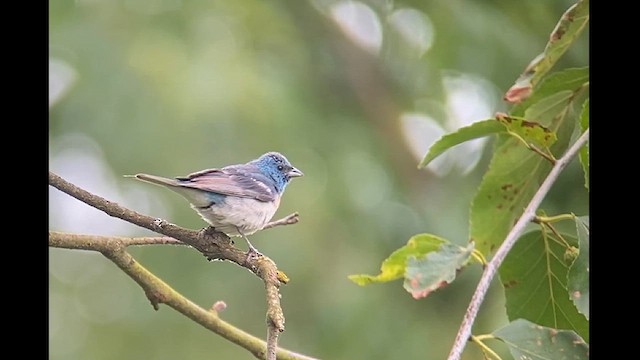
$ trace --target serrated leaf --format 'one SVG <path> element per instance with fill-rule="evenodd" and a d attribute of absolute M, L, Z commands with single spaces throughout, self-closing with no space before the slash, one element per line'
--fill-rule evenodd
<path fill-rule="evenodd" d="M 495 117 L 500 123 L 504 124 L 508 131 L 509 132 L 518 136 L 523 139 L 527 143 L 536 145 L 543 148 L 547 148 L 557 141 L 557 137 L 554 132 L 534 121 L 529 121 L 520 117 L 509 116 L 509 115 L 500 113 Z"/>
<path fill-rule="evenodd" d="M 517 80 L 515 84 L 507 91 L 504 97 L 505 101 L 512 103 L 517 103 L 522 101 L 531 95 L 532 91 L 538 83 L 572 44 L 587 26 L 589 21 L 589 0 L 580 0 L 565 12 L 551 34 L 549 41 L 546 46 L 543 53 L 534 58 Z"/>
<path fill-rule="evenodd" d="M 463 247 L 450 243 L 443 243 L 438 250 L 428 253 L 425 257 L 421 258 L 412 256 L 408 258 L 405 274 L 404 288 L 412 295 L 414 299 L 419 299 L 427 296 L 432 292 L 452 282 L 455 278 L 459 269 L 463 267 L 469 260 L 474 248 L 474 244 L 470 243 L 467 247 Z"/>
<path fill-rule="evenodd" d="M 586 86 L 589 82 L 589 67 L 583 67 L 581 68 L 576 68 L 566 69 L 562 71 L 551 74 L 541 82 L 539 86 L 531 96 L 522 102 L 514 106 L 510 112 L 511 116 L 527 117 L 524 115 L 527 108 L 543 99 L 561 91 L 570 91 L 575 93 L 580 89 Z"/>
<path fill-rule="evenodd" d="M 580 151 L 579 156 L 580 162 L 583 168 L 585 180 L 585 187 L 589 192 L 589 142 L 587 142 L 584 147 Z M 581 127 L 581 133 L 584 133 L 589 127 L 589 100 L 588 97 L 583 105 L 583 107 L 580 119 Z"/>
<path fill-rule="evenodd" d="M 567 288 L 567 277 L 571 260 L 565 259 L 565 254 L 573 249 L 566 244 L 573 247 L 577 246 L 577 239 L 569 235 L 562 234 L 566 243 L 551 234 L 544 235 L 539 229 L 523 235 L 516 243 L 505 259 L 499 270 L 500 280 L 504 287 L 506 303 L 507 316 L 512 321 L 516 319 L 523 318 L 541 325 L 559 329 L 573 330 L 588 342 L 589 336 L 589 324 L 587 319 L 579 313 L 569 296 Z"/>
<path fill-rule="evenodd" d="M 470 218 L 471 225 L 470 230 L 471 240 L 475 242 L 478 250 L 487 256 L 500 245 L 515 222 L 519 217 L 551 169 L 551 165 L 546 159 L 527 148 L 520 141 L 509 136 L 499 135 L 494 154 L 472 203 Z M 558 140 L 549 149 L 551 153 L 560 154 L 566 150 L 575 124 L 571 110 L 575 93 L 568 91 L 561 91 L 539 101 L 527 109 L 525 118 L 533 119 L 557 134 Z"/>
<path fill-rule="evenodd" d="M 451 147 L 455 146 L 467 141 L 505 131 L 505 126 L 494 119 L 490 119 L 488 120 L 478 121 L 468 126 L 459 128 L 457 131 L 443 136 L 432 144 L 424 158 L 417 167 L 419 168 L 425 168 L 431 161 Z"/>
<path fill-rule="evenodd" d="M 348 278 L 360 286 L 364 286 L 372 283 L 389 282 L 404 277 L 407 265 L 407 260 L 411 257 L 422 257 L 430 252 L 437 251 L 443 244 L 449 241 L 431 234 L 418 234 L 410 238 L 406 245 L 395 251 L 386 259 L 383 262 L 380 269 L 380 274 L 374 276 L 365 274 L 353 275 L 349 275 Z"/>
<path fill-rule="evenodd" d="M 568 274 L 568 287 L 570 296 L 578 311 L 584 315 L 588 321 L 589 317 L 589 230 L 589 216 L 576 218 L 576 223 L 579 246 L 579 253 L 576 259 L 573 263 Z"/>
<path fill-rule="evenodd" d="M 556 359 L 560 360 L 564 359 L 569 360 L 585 360 L 589 359 L 589 345 L 578 335 L 574 331 L 566 330 L 559 330 L 552 328 L 541 326 L 523 319 L 519 319 L 512 322 L 506 326 L 493 332 L 494 336 L 502 340 L 508 347 L 514 359 L 531 360 L 545 360 Z"/>

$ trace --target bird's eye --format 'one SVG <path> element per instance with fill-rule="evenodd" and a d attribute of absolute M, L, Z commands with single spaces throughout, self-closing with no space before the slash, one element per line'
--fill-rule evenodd
<path fill-rule="evenodd" d="M 285 168 L 281 165 L 278 165 L 277 169 L 280 171 L 281 171 Z"/>

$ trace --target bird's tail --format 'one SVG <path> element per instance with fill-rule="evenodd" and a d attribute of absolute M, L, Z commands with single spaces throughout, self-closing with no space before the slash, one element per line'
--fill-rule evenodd
<path fill-rule="evenodd" d="M 171 179 L 153 175 L 145 174 L 138 174 L 134 175 L 125 175 L 125 177 L 132 177 L 142 181 L 158 185 L 170 187 L 174 187 L 179 186 L 178 182 L 174 179 Z"/>
<path fill-rule="evenodd" d="M 135 175 L 125 175 L 125 177 L 131 177 L 146 182 L 162 186 L 174 191 L 185 198 L 193 205 L 197 207 L 206 207 L 211 205 L 213 201 L 208 195 L 208 192 L 190 187 L 181 183 L 177 180 L 148 174 L 137 174 Z"/>

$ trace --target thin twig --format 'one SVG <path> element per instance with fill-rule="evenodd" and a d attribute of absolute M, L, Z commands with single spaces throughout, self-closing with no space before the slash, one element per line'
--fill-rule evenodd
<path fill-rule="evenodd" d="M 581 136 L 554 165 L 549 174 L 533 197 L 521 216 L 509 233 L 490 262 L 486 266 L 468 307 L 454 342 L 453 346 L 447 360 L 459 360 L 463 350 L 471 334 L 471 328 L 474 322 L 480 307 L 488 290 L 489 286 L 499 267 L 508 253 L 511 249 L 528 223 L 534 219 L 536 215 L 535 212 L 555 182 L 559 175 L 581 148 L 588 141 L 589 133 L 588 128 Z"/>
<path fill-rule="evenodd" d="M 267 315 L 267 347 L 266 360 L 276 360 L 278 345 L 278 339 L 281 332 L 284 331 L 284 324 L 285 320 L 284 315 L 281 311 L 277 312 L 280 307 L 274 307 L 267 311 L 276 311 Z M 265 290 L 267 298 L 267 302 L 275 302 L 280 303 L 280 295 L 278 289 L 268 285 L 273 282 L 265 282 Z M 266 276 L 278 279 L 278 273 L 271 273 Z M 270 271 L 268 268 L 264 270 Z"/>
<path fill-rule="evenodd" d="M 283 225 L 289 225 L 297 223 L 299 220 L 299 213 L 295 212 L 281 219 L 274 221 L 270 222 L 261 229 L 263 230 Z"/>
<path fill-rule="evenodd" d="M 267 309 L 267 315 L 266 319 L 267 327 L 267 347 L 266 360 L 275 360 L 277 352 L 279 334 L 284 331 L 285 318 L 280 305 L 280 295 L 278 287 L 280 283 L 279 278 L 278 271 L 274 271 L 275 266 L 262 266 L 258 269 L 264 281 L 266 298 L 267 303 L 272 304 L 277 304 L 277 306 L 272 306 Z M 267 258 L 263 261 L 272 261 Z"/>
<path fill-rule="evenodd" d="M 278 347 L 277 345 L 280 332 L 273 326 L 267 326 L 267 349 L 266 360 L 277 360 L 277 351 Z"/>

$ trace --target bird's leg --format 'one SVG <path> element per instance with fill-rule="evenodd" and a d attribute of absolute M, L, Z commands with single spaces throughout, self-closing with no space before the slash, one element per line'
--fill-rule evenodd
<path fill-rule="evenodd" d="M 256 258 L 264 255 L 258 251 L 251 243 L 248 238 L 244 235 L 240 229 L 236 227 L 236 230 L 237 228 L 239 234 L 244 238 L 247 243 L 249 249 L 247 253 L 247 260 L 252 257 Z"/>

